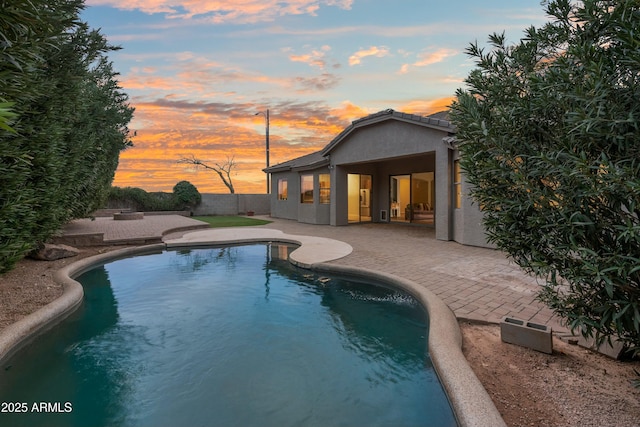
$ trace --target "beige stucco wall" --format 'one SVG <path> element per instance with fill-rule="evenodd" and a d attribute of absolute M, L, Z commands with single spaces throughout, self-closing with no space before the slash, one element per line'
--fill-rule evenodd
<path fill-rule="evenodd" d="M 326 204 L 320 203 L 319 178 L 319 174 L 330 174 L 329 168 L 325 166 L 317 169 L 299 172 L 297 171 L 285 171 L 272 174 L 271 214 L 273 217 L 298 220 L 299 222 L 315 224 L 330 224 L 330 204 Z M 313 203 L 301 203 L 300 184 L 300 176 L 303 174 L 313 175 L 314 185 Z M 278 179 L 287 179 L 288 195 L 287 200 L 278 200 Z M 330 184 L 333 193 L 333 179 Z"/>
<path fill-rule="evenodd" d="M 331 164 L 338 165 L 368 162 L 414 155 L 437 150 L 442 144 L 442 138 L 447 135 L 444 132 L 418 125 L 394 120 L 389 120 L 356 129 L 350 133 L 347 137 L 330 152 Z"/>
<path fill-rule="evenodd" d="M 489 243 L 487 241 L 484 227 L 482 223 L 483 216 L 477 203 L 474 203 L 469 195 L 470 185 L 465 179 L 463 174 L 462 189 L 462 205 L 460 209 L 454 209 L 454 234 L 453 239 L 458 242 L 466 245 L 486 247 L 495 247 Z"/>
<path fill-rule="evenodd" d="M 271 181 L 271 215 L 274 217 L 288 219 L 298 219 L 297 205 L 299 204 L 300 190 L 299 175 L 295 172 L 288 171 L 286 172 L 276 174 L 272 174 Z M 287 180 L 287 187 L 288 195 L 287 200 L 278 200 L 278 179 L 283 179 Z"/>

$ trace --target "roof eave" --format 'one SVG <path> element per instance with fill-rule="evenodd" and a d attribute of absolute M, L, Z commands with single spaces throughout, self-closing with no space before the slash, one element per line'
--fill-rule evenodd
<path fill-rule="evenodd" d="M 326 158 L 321 161 L 310 164 L 292 168 L 293 171 L 302 171 L 313 170 L 321 167 L 328 166 L 330 163 L 330 159 Z"/>
<path fill-rule="evenodd" d="M 275 165 L 268 168 L 261 169 L 264 173 L 273 173 L 295 171 L 303 171 L 316 169 L 330 164 L 330 158 L 324 158 L 322 159 L 311 163 L 298 166 L 293 165 Z"/>
<path fill-rule="evenodd" d="M 262 171 L 266 173 L 271 173 L 280 172 L 289 171 L 293 168 L 290 166 L 286 166 L 282 167 L 277 165 L 266 168 L 263 168 Z"/>

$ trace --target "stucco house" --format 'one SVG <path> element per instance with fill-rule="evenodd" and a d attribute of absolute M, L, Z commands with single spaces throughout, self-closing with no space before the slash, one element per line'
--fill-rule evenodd
<path fill-rule="evenodd" d="M 271 216 L 307 223 L 339 226 L 363 222 L 392 222 L 418 224 L 435 228 L 436 239 L 453 240 L 466 245 L 488 246 L 481 221 L 482 215 L 477 205 L 466 196 L 467 186 L 458 163 L 459 153 L 454 144 L 455 127 L 447 119 L 446 112 L 427 117 L 399 112 L 389 109 L 355 120 L 320 151 L 266 168 L 265 172 L 271 174 Z"/>

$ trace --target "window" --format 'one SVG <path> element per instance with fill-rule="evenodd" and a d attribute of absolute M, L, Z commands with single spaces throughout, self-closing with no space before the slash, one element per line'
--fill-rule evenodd
<path fill-rule="evenodd" d="M 288 196 L 288 181 L 285 179 L 278 179 L 278 200 L 285 201 L 287 200 Z"/>
<path fill-rule="evenodd" d="M 301 191 L 301 196 L 300 203 L 314 203 L 313 194 L 314 188 L 313 179 L 313 175 L 301 175 L 300 187 Z"/>
<path fill-rule="evenodd" d="M 461 188 L 462 180 L 461 170 L 459 160 L 454 160 L 454 176 L 453 181 L 455 200 L 455 208 L 461 208 L 462 202 L 462 192 Z"/>
<path fill-rule="evenodd" d="M 330 204 L 330 174 L 319 174 L 319 203 L 324 204 Z"/>

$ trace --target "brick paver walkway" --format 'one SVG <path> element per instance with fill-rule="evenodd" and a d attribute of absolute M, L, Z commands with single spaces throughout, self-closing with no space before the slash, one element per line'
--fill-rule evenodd
<path fill-rule="evenodd" d="M 279 229 L 287 234 L 317 236 L 335 239 L 350 244 L 354 250 L 350 255 L 330 263 L 353 266 L 392 274 L 409 279 L 427 288 L 441 298 L 455 313 L 458 318 L 497 323 L 506 316 L 551 326 L 557 333 L 565 334 L 566 330 L 548 308 L 536 301 L 535 296 L 540 287 L 534 279 L 526 275 L 502 253 L 496 250 L 461 245 L 457 243 L 436 240 L 434 229 L 402 224 L 357 224 L 340 227 L 304 224 L 289 220 L 266 218 L 274 222 L 260 227 Z M 162 236 L 168 230 L 197 225 L 198 221 L 188 218 L 171 215 L 167 216 L 146 216 L 144 220 L 128 221 L 116 221 L 100 217 L 94 221 L 84 220 L 74 221 L 64 232 L 101 231 L 105 232 L 105 241 L 123 241 L 141 236 Z M 164 238 L 176 238 L 175 233 Z"/>
<path fill-rule="evenodd" d="M 191 229 L 203 228 L 207 228 L 208 224 L 186 217 L 178 215 L 145 215 L 144 219 L 140 220 L 114 220 L 110 217 L 100 217 L 93 219 L 81 219 L 72 221 L 65 226 L 62 231 L 63 235 L 79 235 L 99 233 L 104 233 L 104 242 L 108 244 L 116 244 L 134 241 L 160 242 L 164 235 L 172 231 L 183 231 Z"/>

